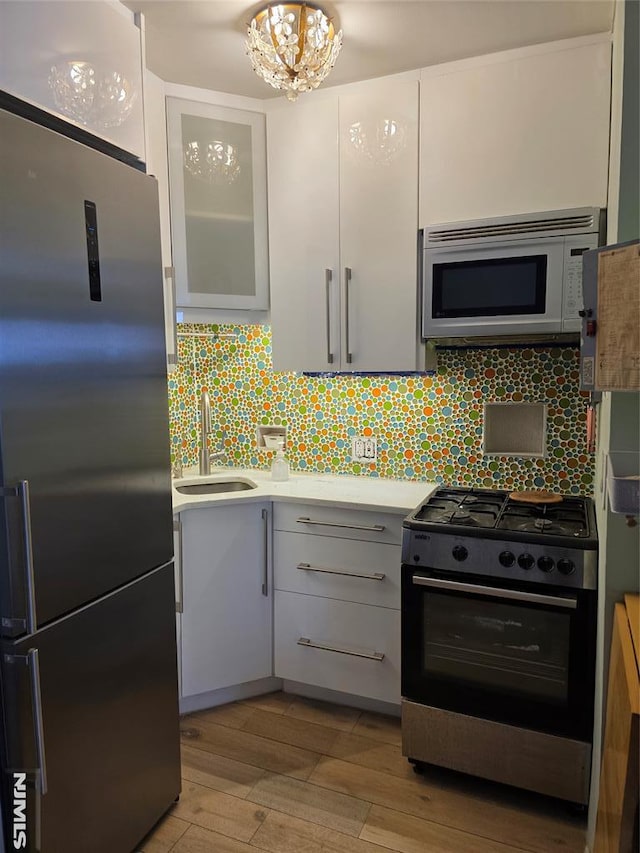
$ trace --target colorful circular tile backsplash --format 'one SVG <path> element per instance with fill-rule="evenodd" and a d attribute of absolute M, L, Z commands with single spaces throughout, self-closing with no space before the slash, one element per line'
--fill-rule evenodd
<path fill-rule="evenodd" d="M 257 452 L 256 433 L 258 424 L 286 425 L 288 433 L 286 454 L 292 469 L 435 481 L 448 484 L 500 488 L 545 488 L 569 494 L 591 494 L 595 459 L 586 449 L 586 396 L 578 391 L 578 349 L 572 348 L 446 350 L 439 353 L 438 375 L 311 375 L 272 372 L 270 327 L 255 325 L 180 325 L 178 330 L 203 337 L 179 337 L 179 367 L 169 376 L 172 458 L 186 465 L 197 464 L 199 440 L 198 404 L 201 390 L 209 390 L 212 403 L 212 450 L 221 442 L 227 455 L 220 464 L 268 469 L 272 460 L 272 451 Z M 547 458 L 482 456 L 483 406 L 485 402 L 543 402 L 547 404 Z M 370 464 L 351 461 L 351 438 L 357 435 L 374 435 L 378 442 L 378 459 Z"/>

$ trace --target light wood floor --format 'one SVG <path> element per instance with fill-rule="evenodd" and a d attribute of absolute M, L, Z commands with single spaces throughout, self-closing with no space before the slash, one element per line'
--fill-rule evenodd
<path fill-rule="evenodd" d="M 539 853 L 584 853 L 584 820 L 570 815 L 566 807 L 556 801 L 435 768 L 418 777 L 401 755 L 399 721 L 393 718 L 277 693 L 186 716 L 182 721 L 183 788 L 180 800 L 139 848 L 147 853 L 344 853 L 513 853 L 524 850 Z"/>

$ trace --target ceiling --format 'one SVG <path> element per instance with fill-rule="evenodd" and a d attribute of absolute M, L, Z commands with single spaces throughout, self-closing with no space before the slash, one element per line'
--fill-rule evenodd
<path fill-rule="evenodd" d="M 340 0 L 320 5 L 344 31 L 343 49 L 331 74 L 323 86 L 342 84 L 506 49 L 612 30 L 613 0 L 390 0 Z M 258 98 L 278 97 L 282 95 L 259 79 L 252 70 L 244 48 L 246 27 L 252 16 L 264 3 L 251 3 L 246 0 L 197 0 L 124 0 L 127 8 L 144 13 L 146 24 L 147 64 L 150 70 L 166 81 Z"/>

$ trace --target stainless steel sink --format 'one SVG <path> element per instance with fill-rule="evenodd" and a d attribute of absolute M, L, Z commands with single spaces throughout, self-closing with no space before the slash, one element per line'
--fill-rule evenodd
<path fill-rule="evenodd" d="M 197 494 L 214 494 L 228 492 L 235 492 L 249 490 L 256 488 L 255 484 L 249 482 L 237 480 L 229 480 L 227 481 L 221 481 L 206 483 L 188 484 L 175 486 L 176 491 L 182 494 L 192 495 Z"/>

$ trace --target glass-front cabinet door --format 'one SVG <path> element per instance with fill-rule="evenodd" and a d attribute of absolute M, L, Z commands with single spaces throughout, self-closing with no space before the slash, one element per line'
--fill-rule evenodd
<path fill-rule="evenodd" d="M 263 114 L 172 98 L 167 98 L 167 112 L 171 221 L 177 304 L 181 307 L 220 308 L 261 310 L 268 308 L 268 258 L 267 233 L 265 119 Z"/>

